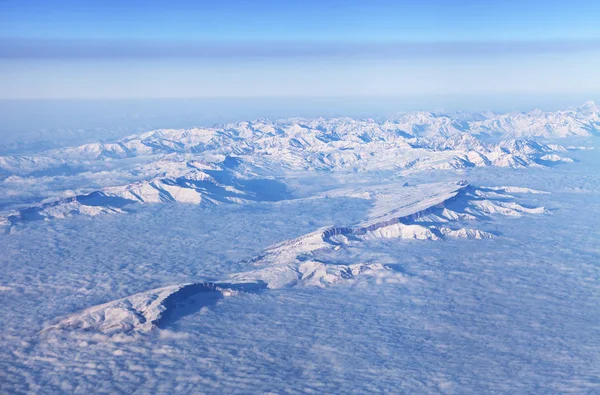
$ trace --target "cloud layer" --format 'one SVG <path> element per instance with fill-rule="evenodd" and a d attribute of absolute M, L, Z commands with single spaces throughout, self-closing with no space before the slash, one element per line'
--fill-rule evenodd
<path fill-rule="evenodd" d="M 192 58 L 199 59 L 272 58 L 379 58 L 399 59 L 447 57 L 520 55 L 521 54 L 574 53 L 600 51 L 600 39 L 578 40 L 512 41 L 410 42 L 337 42 L 331 41 L 321 42 L 299 41 L 256 41 L 194 42 L 172 41 L 126 40 L 86 40 L 0 39 L 0 58 L 7 59 L 144 59 Z"/>

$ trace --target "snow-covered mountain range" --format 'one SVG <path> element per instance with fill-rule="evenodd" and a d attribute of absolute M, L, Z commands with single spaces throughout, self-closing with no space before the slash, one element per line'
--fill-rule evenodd
<path fill-rule="evenodd" d="M 516 392 L 576 390 L 584 392 L 597 384 L 589 367 L 596 356 L 593 318 L 597 292 L 599 230 L 593 219 L 600 217 L 600 160 L 594 148 L 598 146 L 597 107 L 589 103 L 588 110 L 502 114 L 466 114 L 412 113 L 385 120 L 338 118 L 243 122 L 210 128 L 156 130 L 120 139 L 0 157 L 0 240 L 3 271 L 0 286 L 4 304 L 0 344 L 8 361 L 5 387 L 8 392 L 140 392 L 235 392 L 239 385 L 260 391 L 417 393 L 444 392 L 515 392 L 514 377 L 534 378 Z"/>
<path fill-rule="evenodd" d="M 0 169 L 8 173 L 24 173 L 66 164 L 103 159 L 118 159 L 175 153 L 188 154 L 212 153 L 231 156 L 249 155 L 270 156 L 280 155 L 279 160 L 302 166 L 329 167 L 348 162 L 351 155 L 341 155 L 340 151 L 351 150 L 359 160 L 360 154 L 390 148 L 420 148 L 434 150 L 474 151 L 485 155 L 497 151 L 490 159 L 493 163 L 509 147 L 485 144 L 473 136 L 492 136 L 505 139 L 540 137 L 555 138 L 574 136 L 588 136 L 600 133 L 600 107 L 591 101 L 577 109 L 551 112 L 537 110 L 525 113 L 516 112 L 503 114 L 488 113 L 451 115 L 431 112 L 421 112 L 405 114 L 388 120 L 378 121 L 371 119 L 358 120 L 349 118 L 317 119 L 293 119 L 274 121 L 265 120 L 228 124 L 221 127 L 186 129 L 182 130 L 164 129 L 130 136 L 114 142 L 100 142 L 46 151 L 34 156 L 10 156 L 0 158 Z M 291 160 L 297 150 L 320 155 L 307 155 L 304 161 Z M 532 153 L 507 150 L 511 154 Z"/>
<path fill-rule="evenodd" d="M 575 148 L 566 148 L 557 141 L 541 141 L 536 138 L 586 136 L 598 133 L 600 126 L 600 108 L 590 101 L 578 109 L 552 112 L 533 111 L 527 113 L 450 115 L 427 112 L 412 113 L 381 121 L 346 118 L 241 122 L 220 127 L 206 128 L 156 130 L 110 142 L 100 142 L 45 151 L 35 155 L 15 155 L 0 157 L 0 224 L 9 225 L 25 220 L 64 217 L 76 213 L 88 215 L 126 212 L 126 206 L 135 203 L 177 202 L 199 204 L 241 203 L 252 201 L 272 201 L 300 197 L 284 182 L 293 174 L 304 172 L 351 173 L 386 171 L 403 177 L 425 172 L 486 167 L 524 168 L 545 166 L 573 161 L 564 154 Z"/>

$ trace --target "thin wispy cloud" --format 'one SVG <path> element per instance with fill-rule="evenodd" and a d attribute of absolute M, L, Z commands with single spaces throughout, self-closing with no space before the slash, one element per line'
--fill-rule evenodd
<path fill-rule="evenodd" d="M 398 59 L 448 57 L 483 56 L 487 57 L 512 55 L 576 53 L 600 51 L 600 39 L 574 40 L 502 41 L 372 42 L 352 42 L 266 41 L 189 42 L 179 41 L 106 40 L 0 39 L 0 59 L 133 59 L 142 58 L 153 59 L 185 58 L 196 59 L 271 58 L 375 58 Z"/>

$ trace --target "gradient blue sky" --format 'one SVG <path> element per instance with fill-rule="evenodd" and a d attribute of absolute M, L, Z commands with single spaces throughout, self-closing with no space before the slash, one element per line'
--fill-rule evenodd
<path fill-rule="evenodd" d="M 0 99 L 29 98 L 176 98 L 301 96 L 305 97 L 447 95 L 491 95 L 569 96 L 583 99 L 598 99 L 600 91 L 600 2 L 575 0 L 567 1 L 510 0 L 467 1 L 424 0 L 420 1 L 240 1 L 24 1 L 2 0 L 0 6 Z"/>

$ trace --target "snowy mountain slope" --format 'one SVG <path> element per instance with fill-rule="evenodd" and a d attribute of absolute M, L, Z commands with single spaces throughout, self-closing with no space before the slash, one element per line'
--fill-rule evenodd
<path fill-rule="evenodd" d="M 189 284 L 170 286 L 133 295 L 129 297 L 99 305 L 85 310 L 78 314 L 65 318 L 55 325 L 48 327 L 44 331 L 59 329 L 92 329 L 107 333 L 116 332 L 128 332 L 135 329 L 142 331 L 151 329 L 160 318 L 165 309 L 165 301 L 171 296 L 181 290 L 186 288 Z"/>
<path fill-rule="evenodd" d="M 221 283 L 205 282 L 175 285 L 147 291 L 92 307 L 64 318 L 53 325 L 46 327 L 41 333 L 57 330 L 88 330 L 111 334 L 125 333 L 130 334 L 147 332 L 157 327 L 165 327 L 180 316 L 197 311 L 203 307 L 212 305 L 224 297 L 237 295 L 241 292 L 259 292 L 268 287 L 272 289 L 292 285 L 301 284 L 305 286 L 326 286 L 349 280 L 357 276 L 378 273 L 391 273 L 390 269 L 380 264 L 327 265 L 319 262 L 303 262 L 298 267 L 284 266 L 234 275 L 228 278 L 236 283 L 225 282 Z"/>
<path fill-rule="evenodd" d="M 228 203 L 241 203 L 249 201 L 266 201 L 282 199 L 288 196 L 285 185 L 273 179 L 256 179 L 250 180 L 239 178 L 237 174 L 229 169 L 196 161 L 184 161 L 160 160 L 143 166 L 136 171 L 145 178 L 149 175 L 153 177 L 126 185 L 110 187 L 40 204 L 12 210 L 0 214 L 5 223 L 16 223 L 22 221 L 62 218 L 78 214 L 91 216 L 109 213 L 126 213 L 125 206 L 135 203 L 168 203 L 175 202 L 205 205 Z"/>
<path fill-rule="evenodd" d="M 542 208 L 528 209 L 509 199 L 515 198 L 506 191 L 511 190 L 520 193 L 530 192 L 525 189 L 507 187 L 487 188 L 477 188 L 465 182 L 422 185 L 418 187 L 399 187 L 395 189 L 385 186 L 377 192 L 340 190 L 334 193 L 358 196 L 373 201 L 374 209 L 367 220 L 353 227 L 326 227 L 300 237 L 282 242 L 268 248 L 260 255 L 247 261 L 257 268 L 250 271 L 232 274 L 220 281 L 183 284 L 165 287 L 140 293 L 93 307 L 67 317 L 43 330 L 93 330 L 108 334 L 146 332 L 154 328 L 168 325 L 169 321 L 215 303 L 224 296 L 236 295 L 242 292 L 253 292 L 295 286 L 326 287 L 362 276 L 403 277 L 380 262 L 366 262 L 342 264 L 320 260 L 325 251 L 334 252 L 348 245 L 359 246 L 377 239 L 401 238 L 431 240 L 438 240 L 445 237 L 457 237 L 475 239 L 492 238 L 492 234 L 479 230 L 457 226 L 462 221 L 488 217 L 493 214 L 515 216 L 523 213 L 538 214 L 546 211 Z M 429 191 L 429 195 L 423 196 L 423 191 Z M 391 203 L 393 194 L 396 204 Z"/>
<path fill-rule="evenodd" d="M 394 237 L 436 240 L 448 236 L 472 238 L 490 238 L 494 236 L 486 232 L 460 228 L 452 230 L 451 226 L 462 222 L 488 218 L 492 214 L 497 214 L 517 217 L 526 214 L 543 214 L 548 212 L 543 207 L 529 208 L 516 203 L 513 196 L 508 191 L 515 193 L 530 193 L 528 189 L 508 187 L 485 188 L 473 186 L 464 181 L 453 183 L 424 184 L 412 187 L 403 186 L 391 187 L 387 185 L 376 187 L 370 187 L 370 192 L 363 188 L 354 191 L 346 189 L 333 191 L 324 196 L 350 196 L 370 200 L 373 205 L 367 219 L 352 227 L 328 227 L 295 239 L 287 241 L 269 248 L 261 255 L 251 260 L 256 264 L 266 264 L 287 260 L 291 257 L 309 254 L 320 249 L 346 244 L 355 241 Z"/>
<path fill-rule="evenodd" d="M 191 299 L 208 304 L 221 297 L 235 294 L 241 290 L 254 291 L 263 287 L 259 284 L 240 284 L 236 285 L 201 282 L 169 286 L 140 293 L 93 307 L 67 317 L 57 323 L 44 329 L 41 333 L 53 330 L 94 330 L 108 334 L 117 333 L 146 332 L 158 326 L 164 325 L 165 320 L 173 319 L 173 310 L 182 309 L 181 303 Z"/>

